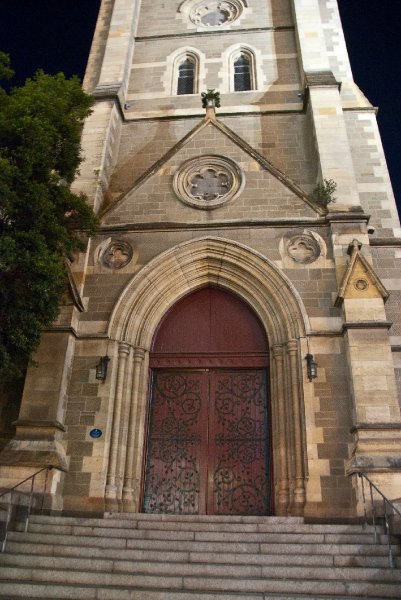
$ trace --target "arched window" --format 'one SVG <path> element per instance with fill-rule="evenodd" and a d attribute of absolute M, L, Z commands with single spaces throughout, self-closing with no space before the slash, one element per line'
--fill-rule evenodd
<path fill-rule="evenodd" d="M 195 92 L 195 78 L 196 66 L 194 58 L 187 55 L 182 60 L 178 66 L 177 95 L 194 94 Z"/>
<path fill-rule="evenodd" d="M 234 91 L 245 91 L 253 89 L 252 76 L 252 64 L 250 56 L 246 52 L 241 52 L 235 59 L 233 63 L 234 69 Z"/>

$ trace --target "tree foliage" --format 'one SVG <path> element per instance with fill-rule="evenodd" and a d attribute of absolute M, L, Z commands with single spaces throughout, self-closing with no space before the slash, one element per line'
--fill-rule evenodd
<path fill-rule="evenodd" d="M 69 189 L 81 162 L 80 139 L 83 119 L 90 113 L 92 98 L 84 93 L 77 78 L 67 79 L 60 73 L 52 77 L 39 70 L 32 79 L 28 79 L 22 87 L 12 89 L 9 93 L 0 87 L 0 373 L 5 375 L 17 372 L 37 346 L 42 329 L 57 317 L 66 282 L 65 259 L 85 247 L 87 236 L 95 232 L 96 220 L 83 195 L 76 195 Z M 12 74 L 8 56 L 0 52 L 0 77 L 7 80 Z"/>

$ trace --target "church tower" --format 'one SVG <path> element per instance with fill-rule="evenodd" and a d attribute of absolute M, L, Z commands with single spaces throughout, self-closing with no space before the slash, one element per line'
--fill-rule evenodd
<path fill-rule="evenodd" d="M 82 141 L 85 160 L 73 189 L 84 192 L 101 221 L 100 233 L 70 265 L 70 291 L 57 322 L 45 332 L 35 362 L 28 372 L 15 436 L 0 454 L 1 473 L 12 483 L 47 465 L 53 465 L 49 495 L 51 508 L 68 512 L 164 512 L 180 514 L 303 515 L 313 518 L 356 517 L 361 511 L 357 472 L 365 472 L 390 500 L 401 499 L 401 315 L 401 231 L 376 122 L 375 109 L 353 81 L 336 0 L 102 0 L 84 85 L 95 98 L 94 111 L 85 123 Z"/>

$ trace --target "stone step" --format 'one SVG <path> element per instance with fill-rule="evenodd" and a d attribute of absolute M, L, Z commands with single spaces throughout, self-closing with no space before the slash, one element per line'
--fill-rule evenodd
<path fill-rule="evenodd" d="M 156 521 L 169 522 L 192 522 L 197 523 L 201 522 L 234 523 L 258 523 L 263 522 L 282 523 L 292 525 L 299 523 L 304 523 L 304 518 L 296 516 L 254 516 L 210 515 L 188 515 L 148 513 L 129 513 L 107 512 L 103 515 L 105 519 L 126 520 Z"/>
<path fill-rule="evenodd" d="M 260 565 L 256 564 L 248 565 L 220 563 L 218 556 L 209 562 L 170 562 L 167 557 L 158 561 L 154 558 L 152 562 L 148 561 L 116 560 L 93 558 L 74 558 L 31 555 L 13 555 L 7 554 L 0 557 L 0 567 L 25 568 L 29 564 L 29 568 L 65 570 L 89 572 L 141 574 L 163 576 L 184 576 L 246 578 L 275 578 L 333 580 L 339 579 L 349 581 L 368 580 L 374 580 L 377 573 L 377 567 L 349 567 L 323 566 L 293 565 L 286 563 L 274 565 Z M 401 572 L 397 569 L 383 568 L 380 573 L 382 582 L 390 582 L 401 581 Z"/>
<path fill-rule="evenodd" d="M 206 592 L 202 593 L 182 592 L 177 590 L 173 592 L 149 590 L 125 590 L 113 588 L 99 589 L 63 585 L 65 586 L 54 585 L 50 587 L 46 585 L 6 582 L 0 590 L 0 597 L 9 600 L 17 600 L 28 597 L 32 600 L 63 600 L 67 599 L 82 600 L 197 600 L 201 598 L 205 600 L 333 600 L 333 596 L 310 594 L 278 594 L 274 593 L 262 594 L 257 593 L 243 594 L 210 593 Z M 335 600 L 350 600 L 350 596 L 336 595 Z M 366 600 L 367 596 L 359 596 L 353 595 L 351 600 Z M 383 600 L 383 597 L 369 596 L 369 600 Z"/>
<path fill-rule="evenodd" d="M 315 578 L 307 579 L 289 579 L 285 569 L 276 570 L 282 577 L 269 577 L 245 579 L 234 577 L 176 576 L 165 575 L 161 578 L 155 575 L 115 573 L 91 573 L 75 571 L 7 567 L 0 569 L 0 578 L 6 583 L 12 580 L 20 582 L 41 583 L 50 586 L 64 584 L 80 586 L 96 587 L 98 592 L 106 587 L 124 589 L 125 591 L 152 590 L 160 589 L 172 591 L 189 591 L 200 594 L 204 592 L 220 592 L 241 594 L 242 599 L 244 594 L 266 594 L 270 593 L 283 594 L 311 594 L 359 596 L 400 599 L 400 583 L 384 583 L 373 580 L 352 581 L 348 580 L 320 580 Z M 79 596 L 84 599 L 89 596 Z M 97 600 L 102 596 L 96 595 Z M 373 579 L 377 579 L 377 572 Z M 112 598 L 109 593 L 108 599 Z"/>
<path fill-rule="evenodd" d="M 221 531 L 217 529 L 202 531 L 167 529 L 131 529 L 72 524 L 55 526 L 49 523 L 41 523 L 29 522 L 28 531 L 32 533 L 51 534 L 57 531 L 58 535 L 71 536 L 95 536 L 113 538 L 140 539 L 156 539 L 161 540 L 166 539 L 179 541 L 234 542 L 247 542 L 252 538 L 252 542 L 263 543 L 287 543 L 291 544 L 302 543 L 318 544 L 329 543 L 345 543 L 372 544 L 372 533 L 361 530 L 357 533 L 352 533 L 296 532 L 269 532 L 253 532 Z M 380 538 L 381 543 L 386 543 L 386 537 L 381 534 Z"/>
<path fill-rule="evenodd" d="M 53 557 L 89 558 L 113 561 L 117 560 L 130 561 L 157 561 L 202 563 L 211 561 L 222 564 L 292 565 L 305 566 L 319 566 L 387 568 L 389 563 L 387 552 L 387 547 L 377 546 L 377 554 L 359 555 L 351 552 L 347 555 L 340 555 L 336 548 L 330 547 L 331 552 L 320 552 L 316 554 L 296 553 L 282 553 L 282 548 L 273 546 L 270 554 L 254 553 L 231 553 L 176 551 L 169 550 L 167 555 L 166 550 L 144 549 L 122 549 L 42 544 L 8 541 L 7 548 L 7 555 L 16 555 L 20 554 Z M 395 557 L 396 566 L 401 567 L 401 557 Z M 30 560 L 27 556 L 22 560 Z"/>
<path fill-rule="evenodd" d="M 295 543 L 281 542 L 258 543 L 250 541 L 239 542 L 233 541 L 223 542 L 191 540 L 178 540 L 151 538 L 143 538 L 107 537 L 83 535 L 67 535 L 9 531 L 7 544 L 14 541 L 28 543 L 36 545 L 45 544 L 56 546 L 63 546 L 124 549 L 150 549 L 162 551 L 175 551 L 204 552 L 209 553 L 214 552 L 266 554 L 322 554 L 322 546 L 311 542 L 305 543 L 300 540 Z M 371 538 L 370 543 L 324 543 L 324 554 L 338 554 L 387 555 L 387 544 L 373 544 Z M 394 544 L 393 549 L 396 554 L 400 553 L 399 546 Z"/>
<path fill-rule="evenodd" d="M 317 524 L 306 524 L 298 519 L 286 523 L 282 521 L 277 522 L 273 517 L 263 518 L 259 522 L 251 523 L 204 521 L 197 522 L 192 520 L 179 521 L 175 520 L 145 519 L 138 518 L 134 519 L 99 519 L 68 517 L 59 517 L 32 515 L 29 523 L 36 526 L 40 525 L 94 527 L 130 530 L 137 529 L 175 531 L 208 531 L 250 533 L 279 532 L 306 533 L 373 533 L 372 526 L 364 527 L 358 524 L 337 524 L 333 525 Z"/>
<path fill-rule="evenodd" d="M 377 545 L 373 544 L 373 530 L 356 525 L 336 525 L 306 524 L 300 518 L 185 518 L 172 515 L 109 515 L 106 519 L 36 516 L 31 517 L 28 532 L 10 531 L 5 552 L 0 558 L 0 597 L 9 600 L 20 598 L 60 600 L 64 598 L 99 600 L 302 600 L 338 600 L 346 598 L 380 600 L 388 598 L 400 598 L 401 570 L 388 568 L 387 544 Z M 393 544 L 397 568 L 401 565 L 399 544 Z M 386 536 L 382 535 L 379 540 L 387 542 Z"/>

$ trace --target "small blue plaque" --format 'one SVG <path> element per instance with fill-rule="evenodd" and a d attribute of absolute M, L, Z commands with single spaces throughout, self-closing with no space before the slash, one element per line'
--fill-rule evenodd
<path fill-rule="evenodd" d="M 99 429 L 96 428 L 91 430 L 89 435 L 93 438 L 96 439 L 100 438 L 102 435 L 102 431 Z"/>

